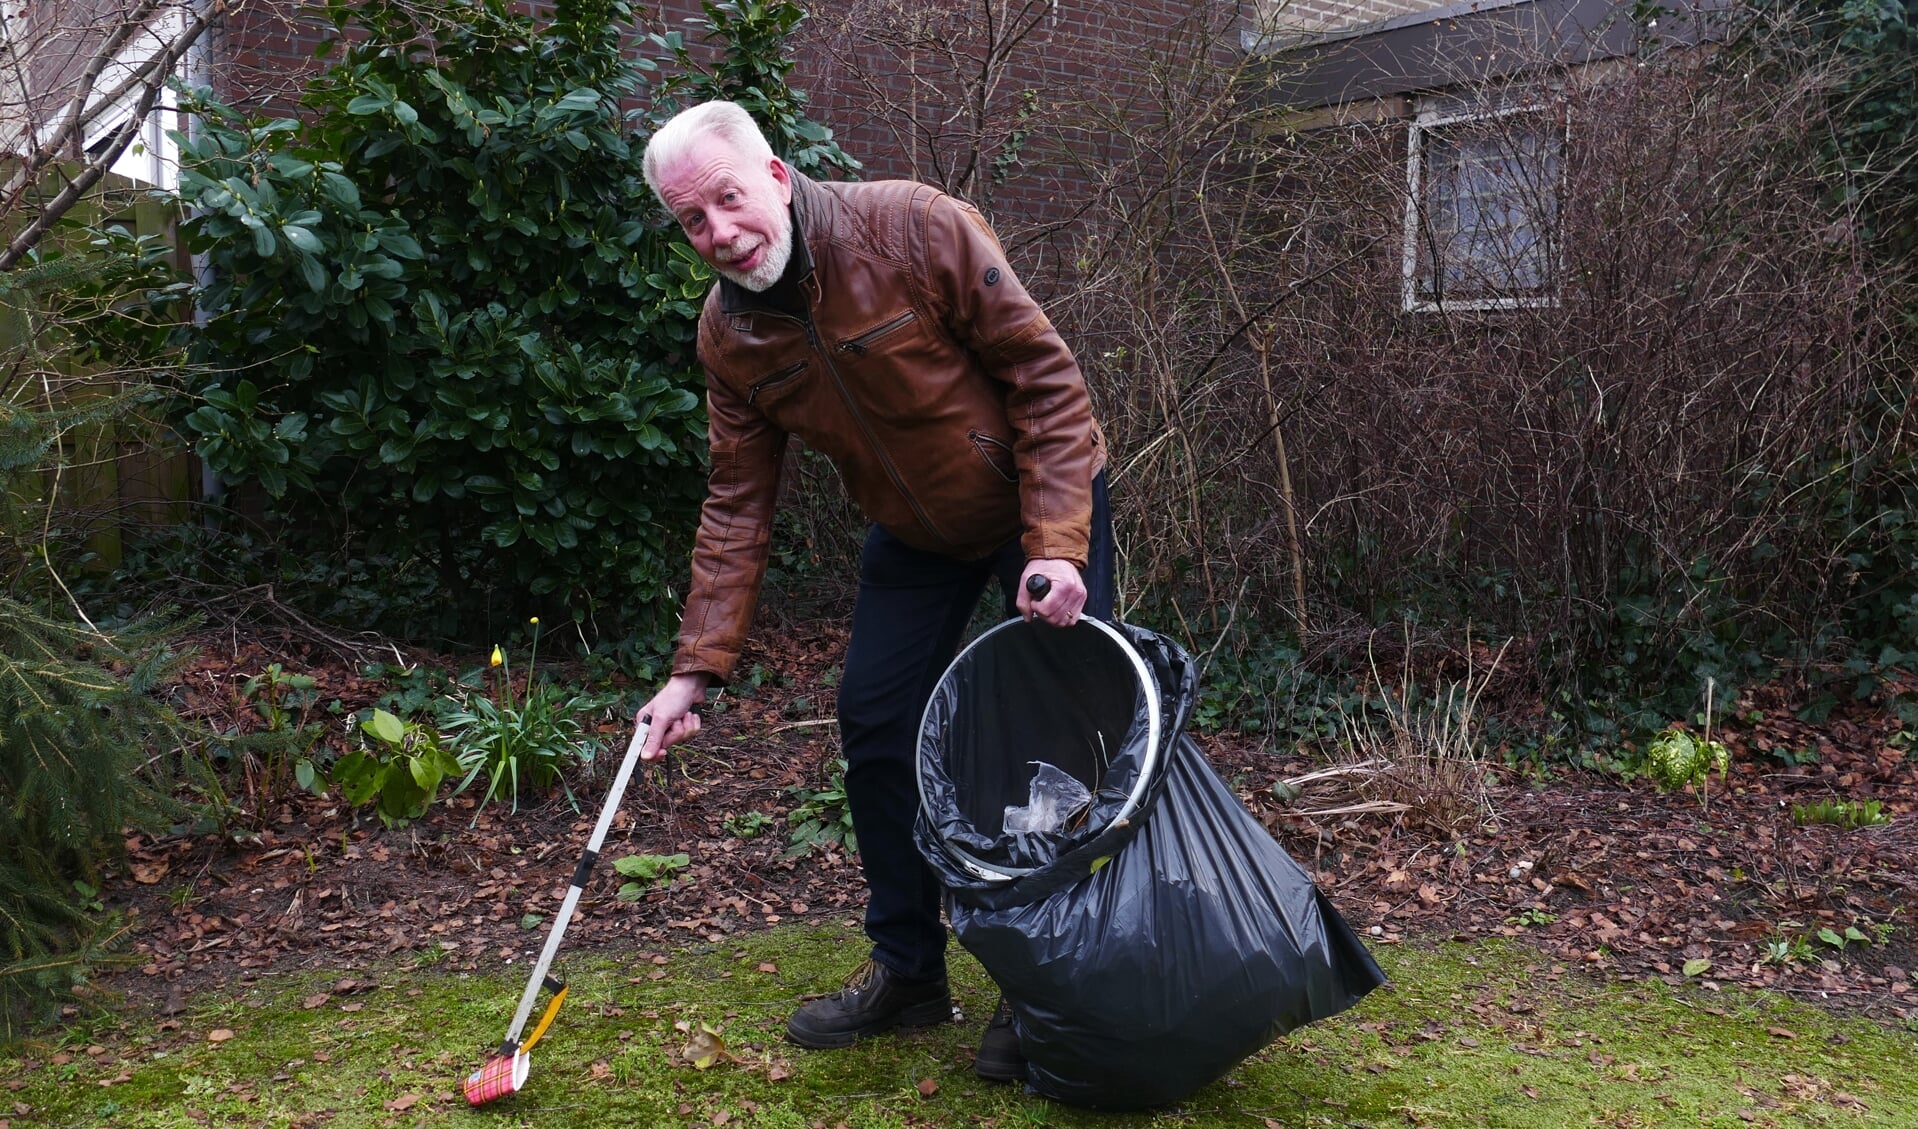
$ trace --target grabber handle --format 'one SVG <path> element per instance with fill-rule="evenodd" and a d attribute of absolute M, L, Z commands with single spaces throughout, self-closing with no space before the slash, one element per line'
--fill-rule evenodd
<path fill-rule="evenodd" d="M 650 731 L 651 717 L 641 717 L 614 779 L 587 846 L 577 866 L 561 907 L 554 920 L 500 1050 L 502 1056 L 510 1057 L 520 1049 L 519 1036 L 531 1014 L 542 986 L 550 983 L 557 993 L 565 987 L 547 975 L 564 933 L 597 859 L 599 849 L 622 800 L 633 770 Z M 545 1019 L 550 1023 L 551 1009 Z"/>

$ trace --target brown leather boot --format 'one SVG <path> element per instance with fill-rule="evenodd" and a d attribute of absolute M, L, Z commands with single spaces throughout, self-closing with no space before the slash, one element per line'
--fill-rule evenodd
<path fill-rule="evenodd" d="M 1024 1082 L 1027 1076 L 1027 1063 L 1022 1053 L 1009 1004 L 1002 995 L 984 1032 L 975 1055 L 974 1070 L 977 1075 L 987 1080 L 999 1082 Z"/>
<path fill-rule="evenodd" d="M 863 1038 L 897 1027 L 924 1027 L 951 1020 L 952 1008 L 947 979 L 942 975 L 932 980 L 908 981 L 878 962 L 869 959 L 850 975 L 841 990 L 805 1004 L 790 1018 L 787 1033 L 790 1040 L 802 1046 L 819 1049 L 846 1047 Z"/>

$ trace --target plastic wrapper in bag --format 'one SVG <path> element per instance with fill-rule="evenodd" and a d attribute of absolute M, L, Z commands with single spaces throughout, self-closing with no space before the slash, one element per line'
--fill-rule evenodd
<path fill-rule="evenodd" d="M 1172 1103 L 1220 1076 L 1280 1034 L 1346 1009 L 1383 981 L 1380 970 L 1336 910 L 1223 783 L 1181 728 L 1197 691 L 1189 657 L 1177 645 L 1144 629 L 1084 622 L 1071 629 L 1012 623 L 984 635 L 949 668 L 928 707 L 920 733 L 918 846 L 949 889 L 953 929 L 1010 1000 L 1033 1090 L 1062 1102 L 1111 1110 Z M 1047 834 L 1007 832 L 1004 811 L 1029 792 L 1034 760 L 1057 765 L 1093 793 L 1084 815 Z"/>
<path fill-rule="evenodd" d="M 1091 802 L 1091 794 L 1085 785 L 1064 771 L 1043 762 L 1034 762 L 1036 772 L 1031 783 L 1028 803 L 1018 807 L 1007 807 L 1004 812 L 1003 826 L 1005 830 L 1015 833 L 1052 833 L 1064 827 L 1071 818 Z"/>

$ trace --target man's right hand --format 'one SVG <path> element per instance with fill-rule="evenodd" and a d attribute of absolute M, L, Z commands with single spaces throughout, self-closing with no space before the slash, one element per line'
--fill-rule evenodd
<path fill-rule="evenodd" d="M 643 762 L 661 759 L 669 747 L 695 734 L 700 729 L 700 717 L 694 710 L 695 706 L 703 702 L 710 677 L 702 672 L 673 675 L 654 696 L 640 708 L 636 719 L 650 718 L 651 727 L 640 754 Z"/>

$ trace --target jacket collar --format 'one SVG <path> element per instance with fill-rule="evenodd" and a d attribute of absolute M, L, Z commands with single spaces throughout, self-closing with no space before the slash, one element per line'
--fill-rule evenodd
<path fill-rule="evenodd" d="M 814 261 L 808 246 L 809 220 L 818 205 L 819 188 L 814 180 L 789 167 L 793 189 L 790 209 L 794 240 L 789 270 L 797 270 L 796 279 L 802 284 L 813 275 Z M 728 314 L 758 311 L 780 313 L 764 301 L 761 295 L 741 286 L 722 275 L 718 277 L 721 310 Z"/>

